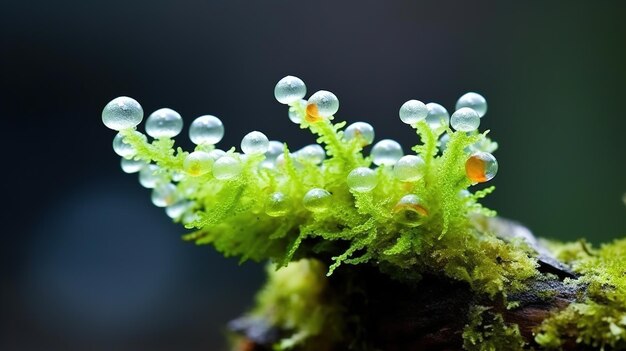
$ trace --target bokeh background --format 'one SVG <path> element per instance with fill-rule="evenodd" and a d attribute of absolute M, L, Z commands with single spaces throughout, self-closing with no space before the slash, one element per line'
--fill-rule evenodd
<path fill-rule="evenodd" d="M 224 258 L 208 247 L 197 247 L 179 240 L 184 231 L 150 203 L 148 191 L 140 187 L 135 176 L 122 173 L 110 143 L 115 134 L 101 125 L 101 108 L 115 96 L 126 95 L 139 99 L 147 113 L 166 106 L 181 112 L 187 123 L 203 113 L 221 116 L 227 128 L 223 146 L 236 145 L 249 130 L 260 130 L 297 148 L 313 141 L 312 137 L 288 121 L 286 108 L 273 100 L 273 84 L 288 73 L 305 79 L 310 93 L 323 88 L 335 92 L 341 102 L 338 119 L 367 121 L 376 127 L 377 138 L 395 138 L 408 146 L 416 141 L 412 131 L 397 120 L 398 107 L 409 98 L 439 102 L 451 109 L 462 92 L 478 91 L 488 98 L 489 110 L 480 128 L 490 128 L 499 145 L 500 172 L 493 182 L 499 188 L 485 203 L 503 215 L 523 222 L 539 235 L 570 241 L 584 236 L 595 243 L 626 235 L 626 218 L 622 195 L 626 190 L 626 117 L 623 112 L 626 92 L 626 26 L 624 1 L 397 1 L 189 0 L 169 1 L 73 0 L 47 1 L 3 0 L 0 12 L 0 111 L 3 155 L 2 170 L 4 199 L 0 254 L 0 350 L 224 350 L 223 324 L 249 307 L 263 279 L 263 266 Z M 181 135 L 181 145 L 190 145 Z"/>

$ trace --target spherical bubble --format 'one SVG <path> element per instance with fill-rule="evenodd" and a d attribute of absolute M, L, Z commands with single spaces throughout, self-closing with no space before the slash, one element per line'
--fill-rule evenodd
<path fill-rule="evenodd" d="M 102 120 L 106 127 L 117 131 L 136 127 L 143 119 L 143 110 L 140 104 L 135 100 L 129 97 L 122 96 L 111 100 L 104 108 L 102 112 Z"/>
<path fill-rule="evenodd" d="M 315 164 L 320 164 L 325 159 L 326 155 L 325 151 L 323 147 L 317 144 L 310 144 L 295 152 L 294 155 L 295 159 L 301 162 L 309 162 Z"/>
<path fill-rule="evenodd" d="M 215 149 L 208 152 L 212 159 L 215 160 L 219 159 L 220 158 L 226 154 L 226 152 L 220 149 Z"/>
<path fill-rule="evenodd" d="M 450 123 L 453 128 L 458 131 L 469 132 L 477 130 L 479 126 L 480 122 L 480 118 L 477 112 L 470 108 L 464 107 L 454 112 L 450 119 Z"/>
<path fill-rule="evenodd" d="M 186 212 L 193 207 L 193 203 L 189 201 L 185 200 L 180 200 L 166 207 L 166 215 L 172 219 L 176 220 L 182 217 L 185 212 Z"/>
<path fill-rule="evenodd" d="M 397 203 L 394 207 L 393 211 L 394 215 L 394 219 L 398 222 L 405 225 L 413 227 L 421 224 L 423 220 L 428 214 L 427 210 L 422 206 L 420 198 L 417 195 L 411 194 L 402 197 Z"/>
<path fill-rule="evenodd" d="M 275 98 L 282 104 L 290 104 L 295 102 L 303 98 L 306 94 L 306 87 L 304 82 L 300 79 L 294 76 L 286 76 L 279 81 L 276 85 L 274 91 Z"/>
<path fill-rule="evenodd" d="M 226 155 L 216 160 L 213 166 L 213 174 L 216 179 L 225 180 L 231 179 L 239 175 L 243 168 L 241 161 L 229 155 Z"/>
<path fill-rule="evenodd" d="M 354 139 L 358 139 L 361 141 L 361 145 L 364 146 L 371 144 L 373 142 L 375 134 L 374 129 L 371 125 L 365 122 L 355 122 L 347 127 L 344 132 L 344 138 L 349 141 Z"/>
<path fill-rule="evenodd" d="M 176 186 L 171 183 L 167 183 L 165 184 L 160 184 L 155 187 L 152 192 L 151 199 L 153 204 L 158 207 L 166 207 L 175 203 L 177 196 L 177 190 Z"/>
<path fill-rule="evenodd" d="M 414 124 L 422 120 L 426 119 L 428 113 L 428 109 L 426 105 L 422 102 L 417 100 L 409 100 L 402 105 L 399 111 L 399 116 L 403 123 L 410 124 Z"/>
<path fill-rule="evenodd" d="M 241 147 L 242 151 L 246 154 L 264 154 L 269 148 L 269 141 L 266 135 L 258 131 L 253 131 L 244 136 L 241 142 Z"/>
<path fill-rule="evenodd" d="M 479 117 L 483 117 L 487 111 L 487 102 L 485 98 L 479 94 L 472 92 L 468 92 L 459 98 L 455 106 L 456 110 L 458 110 L 464 107 L 468 107 L 473 109 L 478 113 Z"/>
<path fill-rule="evenodd" d="M 150 115 L 146 121 L 145 130 L 148 135 L 154 138 L 171 138 L 177 136 L 182 131 L 183 125 L 183 120 L 179 113 L 169 108 L 162 108 L 157 110 Z"/>
<path fill-rule="evenodd" d="M 474 183 L 480 183 L 488 181 L 494 178 L 498 170 L 498 164 L 496 158 L 492 154 L 484 152 L 476 152 L 466 161 L 465 168 L 467 177 Z"/>
<path fill-rule="evenodd" d="M 446 109 L 442 106 L 436 103 L 427 103 L 428 114 L 426 120 L 431 129 L 435 130 L 447 126 L 449 122 L 450 117 Z"/>
<path fill-rule="evenodd" d="M 395 163 L 394 168 L 394 173 L 395 177 L 401 181 L 405 181 L 409 182 L 416 181 L 420 179 L 424 176 L 424 168 L 425 164 L 423 160 L 420 156 L 412 155 L 406 155 L 401 158 Z"/>
<path fill-rule="evenodd" d="M 171 173 L 171 177 L 172 181 L 177 182 L 183 181 L 186 177 L 186 172 L 174 171 Z"/>
<path fill-rule="evenodd" d="M 278 141 L 273 140 L 269 141 L 268 149 L 265 154 L 266 160 L 274 161 L 280 154 L 283 154 L 283 143 L 279 141 Z"/>
<path fill-rule="evenodd" d="M 289 212 L 290 206 L 286 195 L 281 192 L 273 192 L 269 197 L 265 205 L 265 212 L 268 216 L 275 217 L 283 216 Z"/>
<path fill-rule="evenodd" d="M 359 167 L 354 169 L 348 174 L 347 179 L 347 183 L 350 190 L 357 192 L 368 192 L 375 188 L 378 182 L 378 180 L 375 171 L 367 167 Z"/>
<path fill-rule="evenodd" d="M 194 151 L 185 157 L 183 164 L 183 170 L 188 174 L 194 177 L 203 175 L 211 171 L 214 161 L 214 160 L 209 153 L 201 151 Z"/>
<path fill-rule="evenodd" d="M 139 173 L 139 181 L 142 186 L 146 188 L 154 188 L 158 183 L 162 182 L 164 177 L 161 172 L 161 168 L 158 166 L 153 164 L 149 164 L 142 168 Z"/>
<path fill-rule="evenodd" d="M 313 188 L 306 193 L 303 199 L 303 206 L 308 210 L 314 212 L 321 212 L 327 210 L 331 205 L 331 194 L 324 189 L 318 188 Z"/>
<path fill-rule="evenodd" d="M 442 151 L 446 149 L 450 138 L 450 136 L 448 133 L 444 133 L 439 140 L 439 147 Z"/>
<path fill-rule="evenodd" d="M 339 102 L 336 96 L 332 93 L 328 91 L 320 90 L 312 95 L 309 99 L 307 103 L 306 113 L 306 118 L 308 122 L 316 122 L 324 118 L 327 118 L 334 115 L 338 110 L 339 106 Z"/>
<path fill-rule="evenodd" d="M 144 161 L 132 158 L 122 158 L 121 160 L 121 164 L 120 164 L 123 171 L 124 172 L 129 174 L 139 172 L 146 164 Z"/>
<path fill-rule="evenodd" d="M 224 127 L 220 119 L 211 115 L 205 115 L 195 119 L 190 126 L 189 132 L 189 136 L 192 142 L 197 145 L 206 144 L 216 144 L 224 137 Z"/>
<path fill-rule="evenodd" d="M 125 142 L 124 137 L 121 133 L 117 133 L 113 140 L 113 149 L 116 154 L 124 158 L 130 158 L 136 155 L 136 151 L 131 144 Z"/>
<path fill-rule="evenodd" d="M 382 165 L 393 166 L 403 155 L 403 151 L 401 145 L 395 141 L 390 139 L 385 139 L 380 141 L 374 145 L 371 151 L 371 155 L 373 163 L 379 166 Z"/>
<path fill-rule="evenodd" d="M 294 123 L 296 124 L 300 124 L 302 122 L 302 118 L 301 109 L 306 109 L 307 104 L 306 100 L 303 99 L 298 102 L 294 103 L 289 109 L 288 115 L 290 120 Z"/>

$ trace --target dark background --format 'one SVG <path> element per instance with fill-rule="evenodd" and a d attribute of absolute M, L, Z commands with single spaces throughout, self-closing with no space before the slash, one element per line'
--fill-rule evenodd
<path fill-rule="evenodd" d="M 115 133 L 101 125 L 101 108 L 115 96 L 130 95 L 142 103 L 146 113 L 167 105 L 181 113 L 188 124 L 194 117 L 209 113 L 221 117 L 227 127 L 223 146 L 236 145 L 246 132 L 256 129 L 299 148 L 314 139 L 288 121 L 286 108 L 273 100 L 273 84 L 288 73 L 305 79 L 310 93 L 323 88 L 335 92 L 341 102 L 338 119 L 368 121 L 376 127 L 377 139 L 392 137 L 407 147 L 416 141 L 410 129 L 401 124 L 396 113 L 405 100 L 438 101 L 451 110 L 457 97 L 466 91 L 478 91 L 489 99 L 489 111 L 482 123 L 499 143 L 500 172 L 493 182 L 499 189 L 485 202 L 502 215 L 523 221 L 539 235 L 567 240 L 585 237 L 596 244 L 626 234 L 625 208 L 621 198 L 626 189 L 626 150 L 624 102 L 626 75 L 626 27 L 624 2 L 518 1 L 469 2 L 447 1 L 297 1 L 287 0 L 157 1 L 3 1 L 0 7 L 0 110 L 3 152 L 2 187 L 9 195 L 2 196 L 0 350 L 223 350 L 223 324 L 250 306 L 254 291 L 262 282 L 262 266 L 223 258 L 208 247 L 197 247 L 179 240 L 184 231 L 150 203 L 148 191 L 138 186 L 135 175 L 122 174 L 110 144 Z M 180 142 L 188 146 L 186 128 Z"/>

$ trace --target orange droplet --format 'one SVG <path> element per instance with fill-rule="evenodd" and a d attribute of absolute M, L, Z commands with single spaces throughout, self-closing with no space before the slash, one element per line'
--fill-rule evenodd
<path fill-rule="evenodd" d="M 466 162 L 465 167 L 467 176 L 471 181 L 475 183 L 479 183 L 489 181 L 485 173 L 485 165 L 486 167 L 485 161 L 478 155 L 472 155 Z"/>
<path fill-rule="evenodd" d="M 318 122 L 322 120 L 322 116 L 319 115 L 319 113 L 318 108 L 316 104 L 308 104 L 306 108 L 306 113 L 305 120 L 310 123 L 314 123 Z"/>

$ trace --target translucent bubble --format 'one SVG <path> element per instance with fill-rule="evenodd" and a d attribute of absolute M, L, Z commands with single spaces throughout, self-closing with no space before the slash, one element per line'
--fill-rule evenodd
<path fill-rule="evenodd" d="M 439 140 L 439 147 L 442 151 L 446 149 L 450 138 L 450 136 L 448 133 L 444 133 Z"/>
<path fill-rule="evenodd" d="M 166 212 L 167 216 L 175 220 L 179 219 L 180 218 L 189 210 L 193 207 L 193 203 L 189 201 L 185 200 L 180 200 L 166 207 Z"/>
<path fill-rule="evenodd" d="M 469 132 L 477 130 L 479 126 L 480 122 L 480 118 L 477 112 L 470 108 L 464 107 L 454 112 L 450 119 L 450 123 L 453 128 L 458 131 Z"/>
<path fill-rule="evenodd" d="M 394 168 L 394 173 L 395 177 L 401 181 L 405 181 L 409 182 L 416 181 L 420 179 L 424 176 L 424 168 L 425 164 L 423 160 L 420 156 L 412 155 L 406 155 L 401 158 L 395 163 Z"/>
<path fill-rule="evenodd" d="M 162 108 L 157 110 L 150 115 L 146 121 L 145 130 L 148 135 L 154 138 L 171 138 L 177 136 L 182 131 L 183 125 L 183 120 L 179 113 L 169 108 Z"/>
<path fill-rule="evenodd" d="M 426 120 L 431 129 L 435 130 L 447 126 L 449 122 L 450 117 L 446 109 L 442 106 L 436 103 L 427 103 L 428 114 Z"/>
<path fill-rule="evenodd" d="M 113 149 L 116 154 L 124 158 L 130 158 L 136 155 L 136 151 L 131 144 L 125 142 L 124 136 L 119 133 L 113 138 Z"/>
<path fill-rule="evenodd" d="M 138 172 L 147 164 L 143 161 L 132 158 L 126 159 L 128 158 L 122 158 L 121 160 L 121 164 L 120 164 L 123 171 L 124 172 L 129 174 Z"/>
<path fill-rule="evenodd" d="M 243 168 L 241 161 L 231 156 L 226 155 L 216 160 L 213 166 L 213 174 L 216 179 L 225 180 L 231 179 L 239 175 Z"/>
<path fill-rule="evenodd" d="M 306 113 L 306 120 L 311 123 L 316 122 L 324 118 L 327 118 L 334 115 L 338 110 L 339 106 L 339 102 L 336 96 L 332 93 L 328 91 L 321 90 L 311 95 L 307 103 Z"/>
<path fill-rule="evenodd" d="M 274 161 L 279 155 L 283 153 L 283 143 L 279 141 L 278 141 L 273 140 L 269 141 L 268 149 L 265 154 L 266 160 Z"/>
<path fill-rule="evenodd" d="M 197 145 L 204 144 L 216 144 L 224 137 L 224 127 L 220 119 L 211 115 L 205 115 L 195 119 L 190 126 L 189 132 L 189 136 L 192 142 Z"/>
<path fill-rule="evenodd" d="M 404 123 L 409 124 L 414 124 L 422 120 L 426 119 L 428 113 L 428 109 L 426 105 L 422 102 L 417 100 L 409 100 L 402 105 L 399 111 L 400 118 Z"/>
<path fill-rule="evenodd" d="M 117 131 L 136 127 L 143 119 L 143 110 L 140 104 L 135 100 L 129 97 L 122 96 L 111 100 L 104 108 L 102 112 L 102 120 L 106 127 Z"/>
<path fill-rule="evenodd" d="M 289 212 L 290 205 L 288 201 L 286 196 L 281 192 L 273 192 L 269 197 L 265 205 L 265 212 L 268 216 L 275 217 L 283 216 Z"/>
<path fill-rule="evenodd" d="M 279 81 L 276 85 L 274 91 L 275 98 L 282 104 L 290 104 L 295 102 L 303 98 L 306 94 L 306 87 L 304 82 L 300 79 L 294 76 L 286 76 Z"/>
<path fill-rule="evenodd" d="M 178 182 L 182 181 L 186 178 L 186 174 L 183 172 L 177 171 L 173 171 L 171 174 L 172 181 Z"/>
<path fill-rule="evenodd" d="M 175 203 L 177 198 L 177 190 L 176 186 L 171 183 L 167 183 L 165 184 L 160 184 L 155 187 L 152 192 L 151 199 L 153 204 L 158 207 L 166 207 Z"/>
<path fill-rule="evenodd" d="M 403 152 L 402 148 L 399 143 L 393 140 L 389 139 L 385 139 L 380 141 L 374 145 L 371 151 L 371 156 L 374 164 L 379 165 L 383 165 L 392 166 L 403 156 Z"/>
<path fill-rule="evenodd" d="M 302 120 L 302 116 L 301 111 L 302 109 L 306 109 L 307 104 L 307 100 L 299 100 L 301 101 L 294 103 L 289 109 L 289 113 L 288 111 L 289 118 L 292 122 L 296 124 L 300 124 Z"/>
<path fill-rule="evenodd" d="M 242 151 L 246 154 L 264 154 L 269 148 L 269 141 L 266 135 L 258 131 L 253 131 L 244 136 L 241 142 L 241 147 Z"/>
<path fill-rule="evenodd" d="M 488 181 L 494 178 L 498 170 L 498 164 L 496 158 L 492 154 L 484 152 L 476 152 L 466 161 L 465 168 L 467 177 L 474 183 L 480 183 Z"/>
<path fill-rule="evenodd" d="M 214 161 L 210 154 L 202 151 L 195 151 L 187 155 L 183 163 L 183 170 L 188 174 L 195 177 L 203 175 L 211 171 Z"/>
<path fill-rule="evenodd" d="M 308 210 L 314 212 L 321 212 L 327 210 L 331 205 L 331 194 L 324 189 L 318 188 L 313 188 L 306 193 L 303 199 L 303 206 Z"/>
<path fill-rule="evenodd" d="M 347 183 L 350 190 L 357 192 L 368 192 L 375 188 L 378 182 L 378 180 L 375 171 L 367 167 L 358 167 L 350 172 L 347 177 Z"/>
<path fill-rule="evenodd" d="M 301 162 L 309 162 L 315 164 L 320 164 L 325 159 L 326 155 L 325 151 L 323 147 L 317 144 L 310 144 L 295 152 L 293 155 L 295 159 Z"/>
<path fill-rule="evenodd" d="M 149 164 L 142 168 L 139 173 L 139 181 L 142 186 L 146 188 L 154 188 L 158 183 L 163 181 L 163 177 L 161 173 L 161 170 L 159 166 L 153 164 Z"/>
<path fill-rule="evenodd" d="M 487 111 L 487 103 L 485 98 L 479 94 L 472 92 L 468 92 L 459 98 L 455 106 L 456 110 L 458 110 L 464 107 L 468 107 L 473 109 L 478 113 L 479 117 L 483 117 Z"/>
<path fill-rule="evenodd" d="M 424 218 L 428 215 L 427 210 L 422 206 L 420 198 L 417 195 L 411 194 L 402 197 L 397 203 L 394 207 L 393 211 L 395 220 L 400 223 L 411 227 L 421 225 Z"/>
<path fill-rule="evenodd" d="M 374 129 L 370 124 L 363 122 L 355 122 L 347 127 L 344 132 L 344 138 L 349 141 L 354 139 L 358 139 L 361 141 L 361 145 L 364 146 L 371 144 L 373 142 L 375 134 Z"/>
<path fill-rule="evenodd" d="M 220 149 L 215 149 L 208 152 L 212 159 L 215 160 L 219 159 L 220 158 L 226 154 L 226 152 Z"/>

